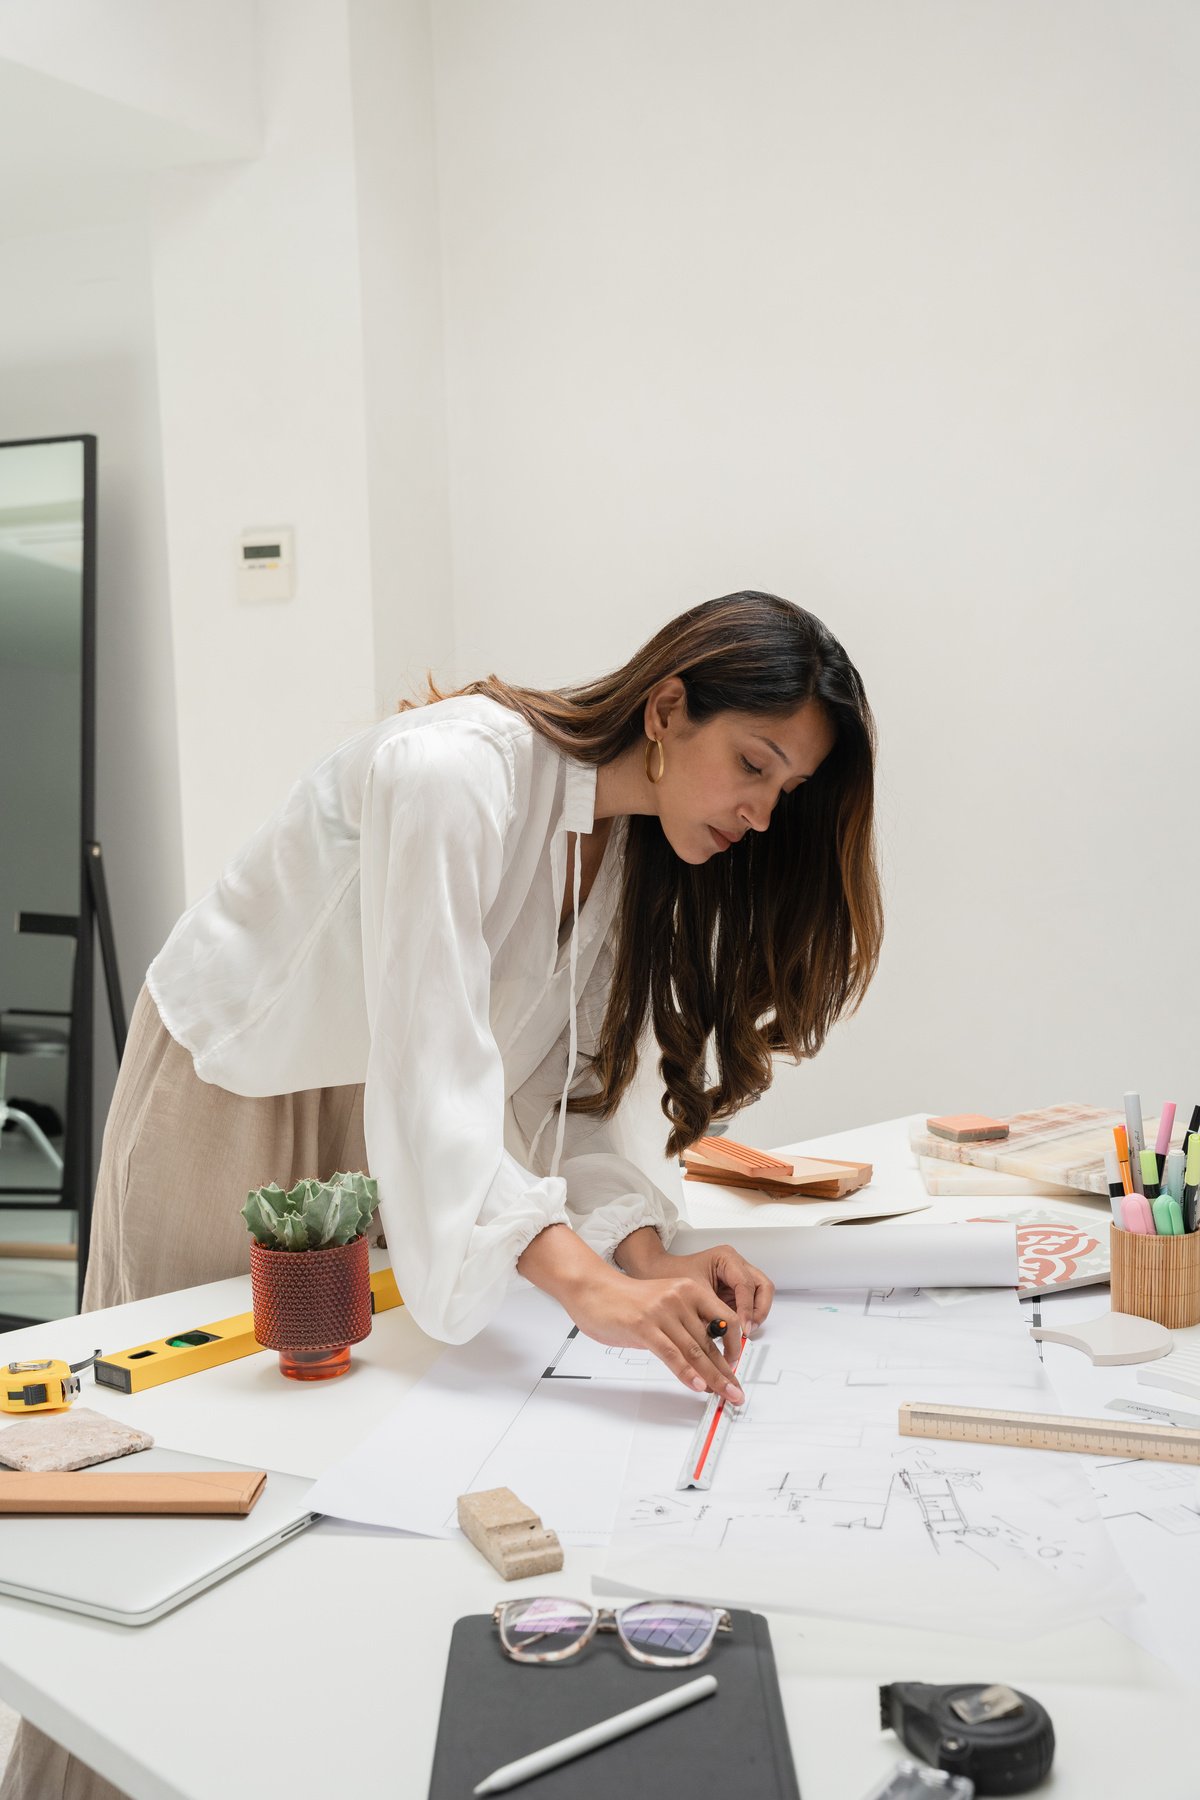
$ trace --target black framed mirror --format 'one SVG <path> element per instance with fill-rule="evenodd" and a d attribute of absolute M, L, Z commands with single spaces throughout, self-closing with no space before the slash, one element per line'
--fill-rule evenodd
<path fill-rule="evenodd" d="M 0 1329 L 48 1316 L 46 1264 L 63 1261 L 71 1266 L 70 1292 L 78 1305 L 89 1235 L 93 1166 L 94 929 L 98 897 L 118 1059 L 123 1049 L 124 1025 L 95 828 L 96 438 L 84 435 L 0 443 L 0 766 L 8 772 L 0 785 Z M 41 1264 L 42 1281 L 21 1282 L 20 1263 Z M 51 1213 L 70 1216 L 70 1230 L 39 1228 Z M 4 1231 L 5 1216 L 21 1213 L 22 1232 Z"/>

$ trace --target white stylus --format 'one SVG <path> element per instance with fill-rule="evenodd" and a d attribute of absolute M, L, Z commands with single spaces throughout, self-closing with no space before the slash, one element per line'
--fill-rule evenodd
<path fill-rule="evenodd" d="M 571 1760 L 591 1750 L 715 1693 L 718 1685 L 715 1676 L 708 1674 L 664 1693 L 497 1769 L 473 1789 L 474 1795 L 488 1795 L 506 1790 L 534 1776 Z"/>

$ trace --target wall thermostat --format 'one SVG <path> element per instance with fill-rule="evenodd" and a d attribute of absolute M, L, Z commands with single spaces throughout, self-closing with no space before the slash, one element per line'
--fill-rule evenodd
<path fill-rule="evenodd" d="M 237 579 L 237 594 L 240 601 L 288 600 L 294 595 L 294 534 L 292 528 L 247 530 L 242 533 L 239 548 Z"/>

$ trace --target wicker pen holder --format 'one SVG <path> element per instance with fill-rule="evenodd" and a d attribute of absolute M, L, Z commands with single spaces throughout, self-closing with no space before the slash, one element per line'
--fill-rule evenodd
<path fill-rule="evenodd" d="M 1170 1329 L 1200 1324 L 1200 1231 L 1177 1236 L 1146 1235 L 1124 1231 L 1112 1225 L 1110 1229 L 1111 1263 L 1111 1307 L 1114 1312 L 1132 1314 L 1155 1321 Z"/>

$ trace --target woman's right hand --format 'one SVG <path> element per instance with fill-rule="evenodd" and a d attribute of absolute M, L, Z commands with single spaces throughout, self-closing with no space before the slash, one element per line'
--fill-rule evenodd
<path fill-rule="evenodd" d="M 557 1299 L 584 1335 L 609 1346 L 649 1349 L 683 1385 L 698 1393 L 710 1392 L 741 1405 L 744 1393 L 734 1376 L 733 1363 L 740 1354 L 746 1321 L 703 1279 L 694 1274 L 675 1273 L 658 1278 L 628 1276 L 596 1253 L 564 1223 L 556 1222 L 540 1231 L 517 1260 L 518 1273 Z M 727 1322 L 728 1356 L 721 1341 L 708 1336 L 708 1325 L 717 1318 Z"/>
<path fill-rule="evenodd" d="M 603 1277 L 586 1283 L 564 1303 L 579 1330 L 596 1341 L 610 1346 L 648 1348 L 684 1386 L 698 1393 L 711 1392 L 738 1405 L 745 1399 L 732 1367 L 742 1348 L 743 1323 L 707 1282 L 684 1274 L 657 1279 L 635 1279 L 603 1265 Z M 719 1318 L 728 1322 L 724 1343 L 707 1335 L 709 1322 Z"/>

